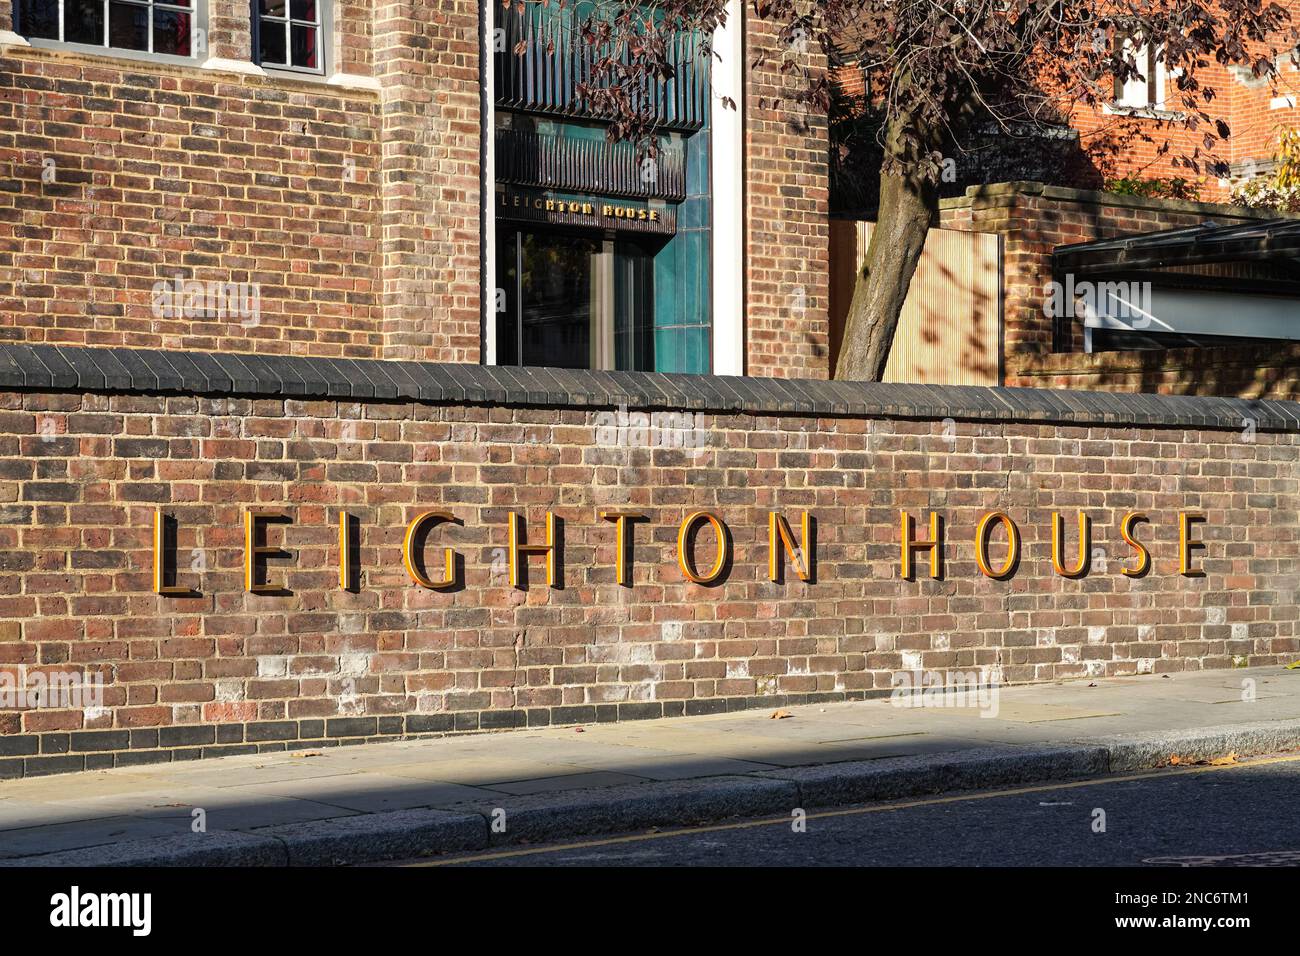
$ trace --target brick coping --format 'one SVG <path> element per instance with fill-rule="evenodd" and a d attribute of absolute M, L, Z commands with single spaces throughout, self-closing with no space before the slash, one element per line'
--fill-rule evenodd
<path fill-rule="evenodd" d="M 1300 432 L 1300 404 L 1292 401 L 1025 388 L 880 383 L 510 367 L 367 359 L 341 359 L 167 350 L 0 344 L 0 390 L 35 392 L 131 394 L 180 394 L 200 396 L 361 401 L 405 400 L 427 404 L 665 409 L 751 414 L 1031 422 L 1048 424 L 1221 429 L 1237 431 L 1249 420 L 1257 431 Z"/>
<path fill-rule="evenodd" d="M 1276 210 L 1198 200 L 1178 200 L 1058 186 L 1030 181 L 1015 181 L 969 187 L 964 195 L 940 200 L 940 210 L 947 211 L 968 208 L 981 201 L 1007 200 L 1022 196 L 1037 197 L 1068 203 L 1126 208 L 1247 220 L 1256 219 L 1267 220 L 1287 218 L 1287 214 Z"/>

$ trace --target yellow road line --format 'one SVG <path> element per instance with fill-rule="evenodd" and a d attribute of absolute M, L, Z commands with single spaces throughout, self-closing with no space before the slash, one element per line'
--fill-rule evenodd
<path fill-rule="evenodd" d="M 1192 774 L 1263 766 L 1300 761 L 1300 753 L 1294 755 L 1245 760 L 1230 764 L 1181 766 L 1162 768 L 1122 775 L 1101 777 L 1001 790 L 983 791 L 817 812 L 807 814 L 807 820 L 824 819 L 1004 797 L 1056 791 L 1150 779 L 1154 777 Z M 569 843 L 483 853 L 407 864 L 414 867 L 450 866 L 462 863 L 497 860 L 550 853 L 593 848 L 697 834 L 732 831 L 772 825 L 791 825 L 791 816 L 779 817 L 619 836 Z"/>

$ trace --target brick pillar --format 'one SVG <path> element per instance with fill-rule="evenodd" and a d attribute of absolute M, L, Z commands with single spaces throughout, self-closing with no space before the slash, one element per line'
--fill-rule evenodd
<path fill-rule="evenodd" d="M 383 146 L 380 168 L 382 187 L 382 256 L 384 357 L 478 363 L 480 354 L 480 137 L 479 0 L 441 0 L 437 4 L 383 0 L 375 5 L 373 71 L 382 88 Z"/>
<path fill-rule="evenodd" d="M 812 69 L 824 68 L 824 56 L 810 44 L 804 52 L 781 47 L 775 25 L 752 15 L 747 17 L 746 140 L 746 196 L 747 212 L 746 329 L 747 373 L 755 376 L 826 379 L 829 375 L 829 252 L 828 185 L 829 142 L 826 118 L 794 101 L 800 79 L 780 72 L 782 57 L 799 57 Z"/>
<path fill-rule="evenodd" d="M 1052 273 L 1052 253 L 1056 244 L 1057 211 L 1043 200 L 1041 183 L 1015 183 L 972 190 L 971 227 L 974 232 L 1003 234 L 1003 284 L 1004 352 L 1009 373 L 1027 357 L 1047 355 L 1053 348 L 1053 320 L 1045 310 Z"/>
<path fill-rule="evenodd" d="M 250 5 L 244 0 L 209 0 L 209 13 L 207 45 L 208 56 L 215 59 L 252 63 Z"/>

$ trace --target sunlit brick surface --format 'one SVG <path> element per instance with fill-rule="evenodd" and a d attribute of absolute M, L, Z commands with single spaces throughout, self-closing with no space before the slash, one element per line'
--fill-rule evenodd
<path fill-rule="evenodd" d="M 1 742 L 43 732 L 169 728 L 174 745 L 209 743 L 222 726 L 268 738 L 347 737 L 679 714 L 788 700 L 839 699 L 887 689 L 899 669 L 998 668 L 1008 682 L 1279 663 L 1295 659 L 1297 518 L 1286 504 L 1297 491 L 1295 435 L 1265 432 L 754 415 L 696 416 L 697 448 L 654 448 L 601 433 L 597 410 L 9 393 L 0 418 L 1 660 L 5 668 L 90 669 L 105 674 L 105 710 L 30 709 L 0 713 Z M 714 588 L 687 583 L 675 559 L 678 524 L 695 509 L 716 513 L 731 531 L 734 561 Z M 401 564 L 404 526 L 425 510 L 451 511 L 464 525 L 439 525 L 427 541 L 428 568 L 439 571 L 444 546 L 462 555 L 464 587 L 440 593 L 414 585 Z M 767 580 L 767 512 L 780 509 L 795 528 L 805 507 L 815 518 L 815 581 Z M 528 558 L 527 588 L 510 587 L 507 575 L 507 512 L 526 515 L 529 544 L 541 543 L 547 510 L 562 519 L 562 588 L 547 588 L 542 558 Z M 292 553 L 267 562 L 267 577 L 289 593 L 263 596 L 244 592 L 242 518 L 249 508 L 288 513 L 293 524 L 269 526 L 269 542 Z M 1011 515 L 1024 538 L 1021 565 L 1006 582 L 983 577 L 975 564 L 974 531 L 980 516 L 998 509 Z M 918 553 L 916 581 L 899 578 L 899 509 L 944 516 L 944 580 L 929 580 L 927 556 Z M 166 599 L 152 593 L 152 520 L 157 507 L 178 520 L 177 582 L 202 596 Z M 1053 573 L 1049 550 L 1052 510 L 1064 513 L 1072 561 L 1078 509 L 1092 518 L 1091 571 L 1076 581 Z M 647 515 L 635 528 L 634 587 L 614 583 L 614 526 L 597 512 L 621 506 Z M 360 519 L 360 586 L 353 594 L 338 588 L 338 512 Z M 1203 510 L 1201 578 L 1178 574 L 1178 512 Z M 1135 560 L 1117 524 L 1130 509 L 1150 515 L 1137 534 L 1153 553 L 1152 573 L 1133 580 L 1119 570 Z M 699 535 L 696 564 L 707 568 L 715 545 L 708 531 Z M 1003 538 L 995 535 L 990 558 L 1001 564 Z"/>

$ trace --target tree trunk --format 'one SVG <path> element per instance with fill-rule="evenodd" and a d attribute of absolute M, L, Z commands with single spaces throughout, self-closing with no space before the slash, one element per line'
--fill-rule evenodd
<path fill-rule="evenodd" d="M 835 373 L 836 380 L 883 381 L 899 318 L 930 227 L 936 219 L 938 209 L 937 188 L 931 177 L 916 168 L 916 154 L 899 158 L 909 164 L 900 172 L 882 172 L 879 210 L 864 266 L 858 275 L 846 322 Z M 897 133 L 889 139 L 898 142 Z"/>

